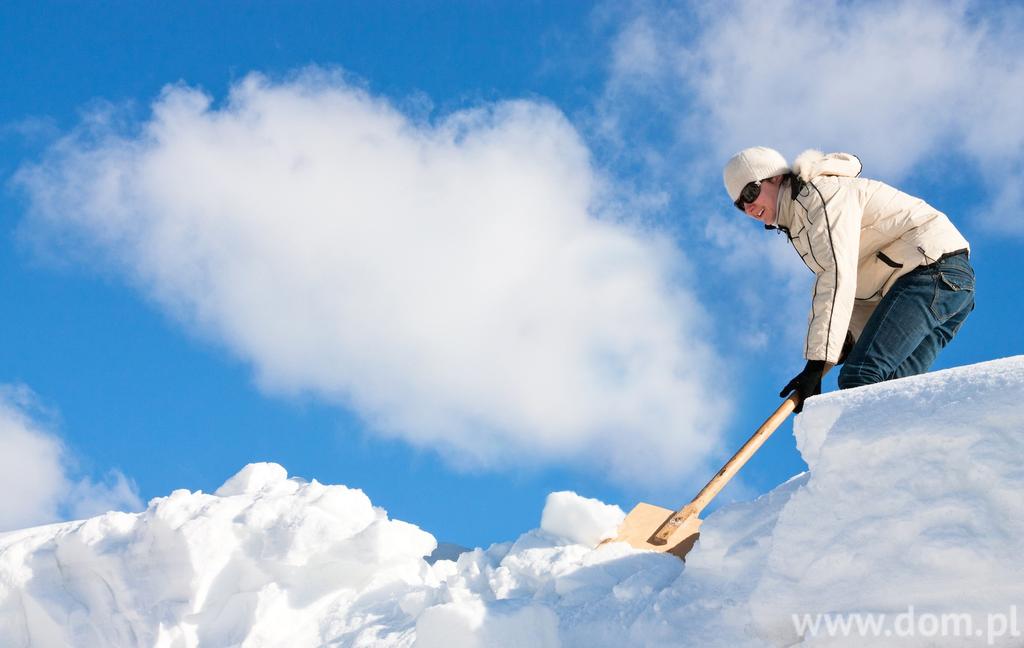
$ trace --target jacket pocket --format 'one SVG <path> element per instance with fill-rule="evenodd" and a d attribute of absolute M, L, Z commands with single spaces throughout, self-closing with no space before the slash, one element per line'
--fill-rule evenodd
<path fill-rule="evenodd" d="M 884 252 L 879 251 L 876 255 L 879 260 L 880 260 L 885 264 L 892 268 L 897 268 L 895 269 L 903 268 L 903 264 L 897 262 L 893 260 L 888 256 L 883 253 Z"/>
<path fill-rule="evenodd" d="M 892 278 L 901 266 L 892 266 L 892 260 L 887 257 L 889 263 L 883 261 L 881 253 L 864 258 L 858 268 L 855 298 L 859 300 L 873 300 L 881 297 L 883 288 Z"/>

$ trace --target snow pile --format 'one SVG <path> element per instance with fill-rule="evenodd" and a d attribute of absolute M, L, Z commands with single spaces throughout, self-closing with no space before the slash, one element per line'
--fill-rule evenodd
<path fill-rule="evenodd" d="M 570 493 L 552 493 L 536 529 L 511 542 L 465 552 L 456 560 L 425 561 L 436 545 L 433 537 L 411 525 L 390 519 L 358 490 L 290 479 L 277 464 L 249 465 L 212 495 L 179 491 L 155 500 L 140 514 L 111 513 L 101 517 L 0 535 L 0 646 L 401 646 L 423 648 L 692 645 L 709 646 L 836 645 L 1019 645 L 1024 624 L 1012 606 L 1024 603 L 1024 569 L 1018 555 L 1024 532 L 1024 467 L 1024 358 L 1014 358 L 811 399 L 796 426 L 799 446 L 811 469 L 757 500 L 721 509 L 704 522 L 701 540 L 684 565 L 674 557 L 637 551 L 619 543 L 593 548 L 623 517 L 620 509 Z M 833 621 L 874 614 L 878 627 L 825 629 Z"/>
<path fill-rule="evenodd" d="M 583 545 L 596 546 L 600 541 L 614 536 L 625 515 L 620 507 L 603 503 L 595 499 L 582 497 L 571 491 L 552 492 L 547 498 L 541 519 L 541 529 L 555 537 Z"/>
<path fill-rule="evenodd" d="M 779 516 L 767 557 L 765 573 L 750 600 L 760 631 L 770 636 L 797 640 L 789 613 L 886 613 L 890 618 L 913 611 L 921 625 L 904 637 L 926 643 L 932 618 L 968 615 L 975 630 L 1001 624 L 996 614 L 1011 622 L 1015 605 L 1022 605 L 1017 626 L 1024 633 L 1024 563 L 1021 559 L 1024 524 L 1024 361 L 1015 358 L 858 389 L 812 401 L 795 425 L 798 446 L 811 472 L 806 486 L 796 491 Z"/>
<path fill-rule="evenodd" d="M 410 524 L 389 520 L 360 490 L 289 480 L 283 468 L 274 464 L 251 464 L 229 481 L 214 495 L 177 490 L 168 497 L 154 499 L 142 514 L 112 513 L 85 521 L 54 525 L 0 535 L 0 646 L 231 646 L 246 641 L 252 645 L 315 646 L 325 634 L 341 637 L 369 613 L 401 615 L 402 600 L 391 600 L 390 592 L 409 592 L 411 585 L 436 584 L 423 558 L 436 547 L 433 537 Z"/>

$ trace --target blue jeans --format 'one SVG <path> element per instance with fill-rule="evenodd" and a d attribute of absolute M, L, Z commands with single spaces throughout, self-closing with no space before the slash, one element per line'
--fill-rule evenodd
<path fill-rule="evenodd" d="M 948 257 L 928 266 L 919 268 L 898 279 L 879 303 L 842 367 L 838 379 L 840 390 L 923 373 L 929 369 L 942 348 L 950 342 L 974 307 L 975 277 L 966 252 Z"/>

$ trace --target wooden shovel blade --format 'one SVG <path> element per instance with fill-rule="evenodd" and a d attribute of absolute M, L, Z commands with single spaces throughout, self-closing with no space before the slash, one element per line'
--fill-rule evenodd
<path fill-rule="evenodd" d="M 799 401 L 799 395 L 794 391 L 758 429 L 696 496 L 692 501 L 678 511 L 674 511 L 645 503 L 638 503 L 620 525 L 617 537 L 606 542 L 623 541 L 637 548 L 670 553 L 684 559 L 697 540 L 701 523 L 699 514 L 722 489 L 781 423 L 793 412 Z M 825 365 L 827 371 L 832 365 Z"/>
<path fill-rule="evenodd" d="M 684 560 L 699 536 L 699 528 L 702 521 L 696 514 L 686 517 L 664 542 L 654 536 L 672 516 L 676 515 L 676 511 L 642 502 L 636 505 L 625 518 L 619 528 L 617 537 L 605 542 L 626 542 L 635 548 L 670 553 Z"/>

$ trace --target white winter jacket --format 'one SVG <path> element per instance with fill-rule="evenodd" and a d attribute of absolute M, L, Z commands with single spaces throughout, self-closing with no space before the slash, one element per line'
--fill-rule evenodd
<path fill-rule="evenodd" d="M 835 362 L 839 359 L 848 329 L 857 339 L 878 302 L 898 278 L 918 267 L 933 263 L 945 254 L 969 249 L 969 244 L 946 216 L 920 199 L 902 192 L 882 182 L 858 177 L 862 163 L 854 156 L 842 153 L 825 154 L 810 149 L 797 157 L 792 170 L 801 182 L 787 180 L 780 189 L 776 225 L 787 234 L 793 246 L 816 276 L 804 354 L 807 359 Z"/>

